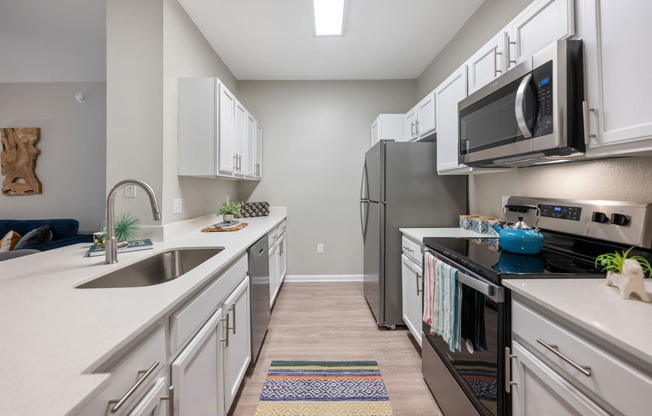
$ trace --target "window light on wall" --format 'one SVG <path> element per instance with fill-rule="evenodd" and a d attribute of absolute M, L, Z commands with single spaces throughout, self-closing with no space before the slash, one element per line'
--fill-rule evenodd
<path fill-rule="evenodd" d="M 347 0 L 313 0 L 314 24 L 315 36 L 343 36 L 344 28 L 344 18 L 345 8 Z"/>

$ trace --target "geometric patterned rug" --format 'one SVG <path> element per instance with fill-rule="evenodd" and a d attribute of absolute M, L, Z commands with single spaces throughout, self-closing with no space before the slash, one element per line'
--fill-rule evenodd
<path fill-rule="evenodd" d="M 393 414 L 385 386 L 376 361 L 272 361 L 257 407 L 256 416 L 389 416 Z"/>

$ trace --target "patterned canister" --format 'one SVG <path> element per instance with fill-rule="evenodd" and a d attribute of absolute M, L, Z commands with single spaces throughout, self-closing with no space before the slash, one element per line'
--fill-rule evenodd
<path fill-rule="evenodd" d="M 466 215 L 459 215 L 459 227 L 462 229 L 467 230 L 471 230 L 472 226 L 472 220 L 478 216 L 476 215 L 468 215 L 464 214 Z"/>

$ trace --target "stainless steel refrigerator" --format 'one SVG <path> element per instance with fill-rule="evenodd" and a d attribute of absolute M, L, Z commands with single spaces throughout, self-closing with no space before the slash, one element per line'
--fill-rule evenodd
<path fill-rule="evenodd" d="M 404 324 L 402 318 L 401 269 L 401 234 L 398 228 L 445 227 L 458 227 L 458 214 L 467 213 L 467 176 L 438 176 L 436 168 L 436 142 L 397 142 L 389 140 L 382 140 L 373 146 L 365 155 L 360 201 L 362 232 L 364 244 L 364 295 L 378 325 L 392 328 Z"/>

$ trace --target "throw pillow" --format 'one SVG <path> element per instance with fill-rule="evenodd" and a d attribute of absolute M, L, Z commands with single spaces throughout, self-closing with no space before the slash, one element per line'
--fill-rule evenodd
<path fill-rule="evenodd" d="M 21 235 L 15 231 L 11 230 L 0 240 L 0 252 L 7 252 L 13 250 L 21 238 Z"/>
<path fill-rule="evenodd" d="M 27 248 L 35 246 L 41 244 L 46 243 L 52 240 L 52 233 L 50 229 L 49 225 L 44 225 L 36 229 L 30 231 L 21 238 L 18 242 L 14 248 L 15 250 Z"/>

